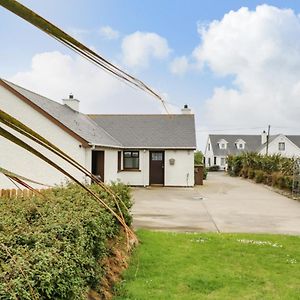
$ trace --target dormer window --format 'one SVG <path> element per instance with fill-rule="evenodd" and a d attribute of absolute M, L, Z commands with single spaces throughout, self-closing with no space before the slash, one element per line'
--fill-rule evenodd
<path fill-rule="evenodd" d="M 227 149 L 227 141 L 226 141 L 223 139 L 219 141 L 218 144 L 220 149 Z"/>
<path fill-rule="evenodd" d="M 238 139 L 235 143 L 236 147 L 238 150 L 242 150 L 245 149 L 245 143 L 246 145 L 245 141 L 241 140 L 243 139 Z"/>

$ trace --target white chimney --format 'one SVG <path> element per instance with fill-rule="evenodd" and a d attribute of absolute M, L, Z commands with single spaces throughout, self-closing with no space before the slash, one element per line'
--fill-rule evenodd
<path fill-rule="evenodd" d="M 182 114 L 191 114 L 191 110 L 186 103 L 183 108 L 181 110 Z"/>
<path fill-rule="evenodd" d="M 72 109 L 78 112 L 79 112 L 79 105 L 80 101 L 74 98 L 73 94 L 70 94 L 68 99 L 64 99 L 62 100 L 64 105 L 66 105 Z"/>
<path fill-rule="evenodd" d="M 267 135 L 266 131 L 263 131 L 261 135 L 261 143 L 264 144 L 267 142 Z"/>

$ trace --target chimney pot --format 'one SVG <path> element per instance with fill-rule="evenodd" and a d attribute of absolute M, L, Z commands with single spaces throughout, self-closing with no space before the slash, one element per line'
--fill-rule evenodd
<path fill-rule="evenodd" d="M 186 103 L 183 108 L 181 110 L 182 114 L 191 114 L 191 110 Z"/>

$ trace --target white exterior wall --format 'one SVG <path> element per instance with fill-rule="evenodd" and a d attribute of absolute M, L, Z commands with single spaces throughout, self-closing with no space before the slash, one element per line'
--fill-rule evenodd
<path fill-rule="evenodd" d="M 90 160 L 91 162 L 91 150 L 81 147 L 80 142 L 71 136 L 44 116 L 4 88 L 0 85 L 0 108 L 34 130 L 60 148 L 77 161 L 88 169 L 91 169 Z M 0 136 L 0 166 L 13 172 L 39 182 L 51 185 L 63 183 L 67 179 L 64 175 L 43 161 L 27 151 L 12 143 Z M 47 156 L 51 157 L 54 161 L 81 181 L 86 180 L 81 173 L 53 154 L 25 138 L 23 136 L 22 139 L 30 144 Z M 16 188 L 4 175 L 0 174 L 0 187 L 3 188 Z"/>
<path fill-rule="evenodd" d="M 194 186 L 194 150 L 165 150 L 165 186 Z M 175 159 L 175 164 L 171 165 L 169 161 L 171 158 Z"/>
<path fill-rule="evenodd" d="M 268 153 L 271 154 L 281 154 L 282 156 L 291 157 L 295 157 L 293 156 L 299 157 L 300 155 L 300 149 L 285 136 L 283 135 L 281 135 L 276 138 L 270 143 L 269 144 Z M 280 151 L 278 147 L 279 147 L 279 142 L 284 142 L 285 144 L 285 149 L 284 151 Z M 266 154 L 266 147 L 265 147 L 259 152 L 262 154 Z"/>
<path fill-rule="evenodd" d="M 139 171 L 132 170 L 124 170 L 118 171 L 118 151 L 122 151 L 122 156 L 121 166 L 123 166 L 123 150 L 99 148 L 97 146 L 97 150 L 105 151 L 105 157 L 104 174 L 105 182 L 108 183 L 118 180 L 126 184 L 137 186 L 149 186 L 149 171 L 150 165 L 149 150 L 139 150 Z M 165 186 L 194 186 L 194 150 L 165 150 L 165 165 L 164 169 L 165 173 Z M 170 165 L 169 160 L 171 158 L 175 159 L 175 165 Z"/>
<path fill-rule="evenodd" d="M 113 181 L 120 181 L 126 184 L 134 185 L 139 186 L 145 186 L 149 185 L 149 150 L 133 150 L 135 151 L 139 151 L 139 171 L 133 170 L 124 170 L 118 171 L 118 151 L 122 151 L 121 160 L 121 166 L 123 166 L 123 149 L 109 149 L 105 148 L 97 147 L 97 150 L 105 151 L 104 158 L 105 156 L 104 169 L 104 179 L 107 184 Z"/>
<path fill-rule="evenodd" d="M 204 154 L 205 158 L 205 166 L 208 167 L 214 165 L 214 158 L 211 142 L 209 137 L 208 139 L 205 150 Z M 209 157 L 210 159 L 210 166 L 209 163 Z M 209 150 L 209 146 L 210 144 L 210 148 Z"/>

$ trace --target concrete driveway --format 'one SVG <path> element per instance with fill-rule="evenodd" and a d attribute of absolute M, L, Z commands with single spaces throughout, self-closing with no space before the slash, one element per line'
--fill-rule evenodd
<path fill-rule="evenodd" d="M 278 194 L 265 187 L 240 178 L 232 178 L 223 173 L 220 172 L 216 173 L 209 173 L 208 179 L 203 186 L 192 188 L 166 188 L 153 187 L 147 188 L 134 188 L 133 192 L 135 203 L 132 210 L 134 218 L 134 228 L 149 228 L 159 230 L 184 231 L 193 231 L 204 232 L 208 231 L 219 232 L 238 232 L 271 233 L 300 234 L 300 203 Z"/>

